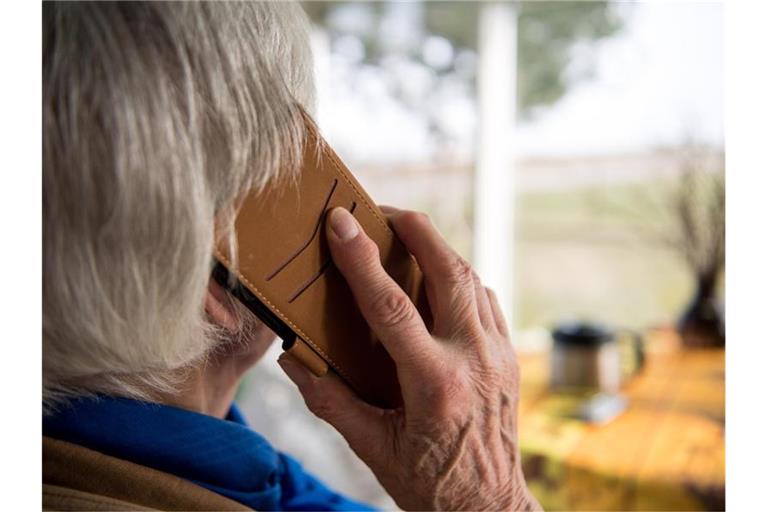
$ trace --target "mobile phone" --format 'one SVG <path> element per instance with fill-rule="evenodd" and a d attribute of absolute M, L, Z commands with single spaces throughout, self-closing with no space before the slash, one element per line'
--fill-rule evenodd
<path fill-rule="evenodd" d="M 213 277 L 277 334 L 282 339 L 283 348 L 318 376 L 333 371 L 365 400 L 374 405 L 393 408 L 402 402 L 394 363 L 365 321 L 345 280 L 333 264 L 325 237 L 326 213 L 334 207 L 341 206 L 352 212 L 366 233 L 378 246 L 383 267 L 408 295 L 426 319 L 429 315 L 422 275 L 415 261 L 391 229 L 385 216 L 328 144 L 323 140 L 313 122 L 306 117 L 307 133 L 302 168 L 296 180 L 277 183 L 262 191 L 250 193 L 241 205 L 235 222 L 236 254 L 230 254 L 229 245 L 223 238 L 215 247 Z"/>

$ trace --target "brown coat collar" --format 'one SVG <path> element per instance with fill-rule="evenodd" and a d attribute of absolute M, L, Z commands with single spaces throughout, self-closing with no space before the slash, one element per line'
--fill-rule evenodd
<path fill-rule="evenodd" d="M 202 511 L 210 510 L 239 511 L 251 510 L 246 506 L 173 475 L 106 455 L 77 445 L 43 436 L 43 510 L 179 510 Z"/>

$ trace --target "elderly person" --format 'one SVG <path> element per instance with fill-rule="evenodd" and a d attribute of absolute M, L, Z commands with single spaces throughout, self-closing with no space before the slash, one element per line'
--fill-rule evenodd
<path fill-rule="evenodd" d="M 306 19 L 297 5 L 286 3 L 45 3 L 43 10 L 44 243 L 43 398 L 44 507 L 56 509 L 339 510 L 368 508 L 330 490 L 287 455 L 274 450 L 265 439 L 249 429 L 232 400 L 241 377 L 265 352 L 275 336 L 210 278 L 215 229 L 231 230 L 239 196 L 284 174 L 298 171 L 302 146 L 301 106 L 312 111 L 312 85 Z M 329 214 L 327 237 L 334 262 L 349 284 L 364 316 L 395 361 L 405 401 L 400 410 L 384 410 L 365 404 L 332 374 L 318 379 L 287 357 L 278 361 L 304 397 L 308 408 L 335 427 L 399 505 L 406 509 L 530 509 L 539 507 L 525 486 L 517 438 L 518 369 L 505 323 L 494 298 L 423 215 L 389 209 L 391 223 L 424 272 L 436 327 L 430 332 L 407 297 L 382 268 L 375 246 L 349 213 L 339 208 Z"/>

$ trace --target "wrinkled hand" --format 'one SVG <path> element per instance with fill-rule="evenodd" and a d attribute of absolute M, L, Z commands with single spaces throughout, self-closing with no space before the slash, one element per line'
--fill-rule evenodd
<path fill-rule="evenodd" d="M 517 408 L 519 389 L 519 371 L 505 322 L 493 292 L 483 286 L 469 265 L 450 248 L 425 215 L 389 209 L 389 217 L 400 239 L 415 257 L 425 276 L 428 298 L 435 325 L 430 333 L 412 302 L 381 266 L 377 248 L 347 211 L 339 208 L 330 211 L 327 234 L 334 262 L 347 281 L 365 318 L 395 362 L 405 404 L 398 410 L 383 410 L 365 403 L 332 374 L 317 379 L 300 364 L 283 354 L 278 362 L 297 385 L 310 410 L 336 428 L 373 472 L 398 505 L 404 509 L 497 510 L 527 510 L 541 508 L 527 489 L 521 467 L 517 433 Z"/>

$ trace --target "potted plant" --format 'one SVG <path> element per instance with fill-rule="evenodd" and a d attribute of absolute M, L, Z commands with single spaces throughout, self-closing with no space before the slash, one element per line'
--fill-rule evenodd
<path fill-rule="evenodd" d="M 690 138 L 674 151 L 674 176 L 670 181 L 632 188 L 632 200 L 617 200 L 610 196 L 601 197 L 597 204 L 608 211 L 632 219 L 636 236 L 647 243 L 657 244 L 670 248 L 684 264 L 694 281 L 693 292 L 676 323 L 683 345 L 689 347 L 717 347 L 725 345 L 724 318 L 722 308 L 718 300 L 718 291 L 722 282 L 725 257 L 725 175 L 723 154 L 719 150 L 694 142 Z"/>
<path fill-rule="evenodd" d="M 681 150 L 679 173 L 667 205 L 672 220 L 665 240 L 682 258 L 695 280 L 695 287 L 693 296 L 678 321 L 677 327 L 685 346 L 698 347 L 724 346 L 725 342 L 723 311 L 718 302 L 716 293 L 723 271 L 725 259 L 725 175 L 722 155 L 713 155 L 700 145 L 689 144 Z"/>

